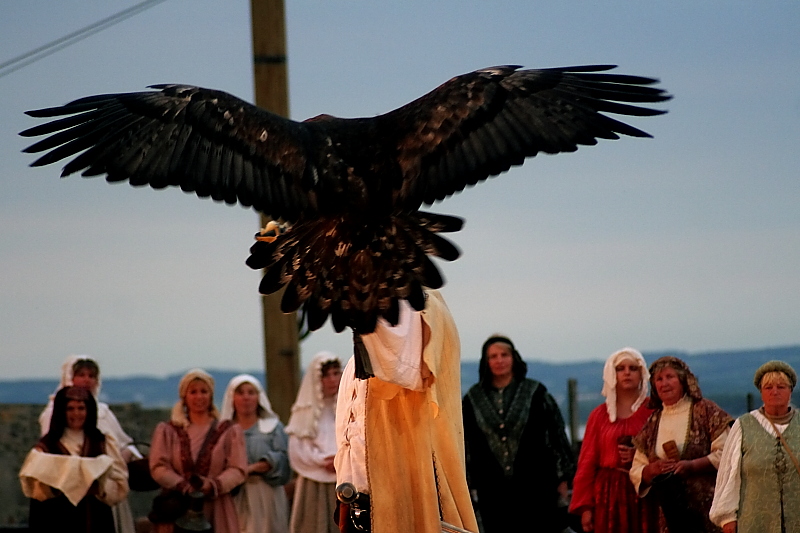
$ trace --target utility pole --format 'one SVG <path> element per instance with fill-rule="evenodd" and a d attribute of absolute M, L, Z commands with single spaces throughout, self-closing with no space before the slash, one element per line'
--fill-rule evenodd
<path fill-rule="evenodd" d="M 255 91 L 255 104 L 272 112 L 285 117 L 289 116 L 286 46 L 285 11 L 283 0 L 251 0 L 251 14 Z M 265 383 L 272 407 L 284 423 L 288 423 L 291 407 L 299 387 L 300 373 L 300 359 L 296 313 L 285 314 L 279 309 L 283 290 L 275 294 L 262 296 L 263 326 L 265 345 Z M 265 226 L 269 219 L 261 215 L 261 227 Z"/>

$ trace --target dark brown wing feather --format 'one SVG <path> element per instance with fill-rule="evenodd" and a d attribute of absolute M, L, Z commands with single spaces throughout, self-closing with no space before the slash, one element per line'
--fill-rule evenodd
<path fill-rule="evenodd" d="M 597 139 L 618 139 L 620 134 L 638 137 L 650 137 L 647 133 L 603 114 L 608 113 L 635 116 L 651 116 L 665 112 L 631 104 L 663 102 L 671 97 L 661 89 L 649 87 L 658 80 L 642 77 L 603 73 L 615 67 L 599 65 L 538 70 L 520 70 L 515 66 L 492 67 L 456 77 L 416 101 L 378 118 L 391 126 L 395 132 L 402 183 L 398 184 L 395 205 L 411 209 L 440 200 L 523 162 L 540 152 L 554 153 L 575 151 L 579 145 L 594 145 Z"/>
<path fill-rule="evenodd" d="M 81 171 L 83 176 L 107 175 L 107 181 L 128 181 L 133 185 L 149 185 L 155 189 L 178 185 L 185 191 L 231 204 L 238 202 L 275 218 L 295 220 L 304 212 L 314 213 L 314 206 L 310 205 L 304 178 L 311 171 L 307 156 L 309 138 L 306 126 L 283 118 L 251 105 L 226 93 L 202 88 L 174 85 L 156 85 L 156 91 L 92 96 L 59 107 L 27 112 L 34 117 L 65 117 L 21 132 L 23 136 L 52 135 L 24 150 L 30 153 L 49 151 L 31 165 L 42 166 L 75 156 L 63 169 L 62 177 Z"/>

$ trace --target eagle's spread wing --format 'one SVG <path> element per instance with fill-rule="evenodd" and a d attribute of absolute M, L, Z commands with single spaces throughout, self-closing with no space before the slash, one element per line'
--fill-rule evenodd
<path fill-rule="evenodd" d="M 519 164 L 538 153 L 574 152 L 580 144 L 594 145 L 598 138 L 617 139 L 619 134 L 642 137 L 648 134 L 603 114 L 645 116 L 663 113 L 636 104 L 661 102 L 670 98 L 663 90 L 652 87 L 654 79 L 605 73 L 614 67 L 601 65 L 524 71 L 512 66 L 494 67 L 459 76 L 406 106 L 374 118 L 342 119 L 326 116 L 300 123 L 285 119 L 218 91 L 178 85 L 159 85 L 149 92 L 93 96 L 60 107 L 29 112 L 34 117 L 64 117 L 20 133 L 25 136 L 50 135 L 24 151 L 47 152 L 32 165 L 44 165 L 71 157 L 61 176 L 81 171 L 84 176 L 106 175 L 109 181 L 128 180 L 132 185 L 175 186 L 215 200 L 252 206 L 264 214 L 294 223 L 292 228 L 269 242 L 256 241 L 246 264 L 266 271 L 259 290 L 267 294 L 286 286 L 281 309 L 291 312 L 304 304 L 311 329 L 319 328 L 330 315 L 337 331 L 349 326 L 362 333 L 372 331 L 379 316 L 396 323 L 399 299 L 406 299 L 416 310 L 424 307 L 423 287 L 439 288 L 444 282 L 429 255 L 452 261 L 459 256 L 458 249 L 438 233 L 460 230 L 461 219 L 417 211 L 421 205 L 435 202 Z"/>
<path fill-rule="evenodd" d="M 616 67 L 608 65 L 596 65 L 535 70 L 521 70 L 516 66 L 491 67 L 453 78 L 428 94 L 377 119 L 388 122 L 395 132 L 402 183 L 396 201 L 405 207 L 418 208 L 422 203 L 431 204 L 490 177 L 503 172 L 540 152 L 551 154 L 576 151 L 579 145 L 595 145 L 598 139 L 618 139 L 620 134 L 638 137 L 650 137 L 647 133 L 603 114 L 608 113 L 636 116 L 652 116 L 666 112 L 630 104 L 662 102 L 671 98 L 661 89 L 649 87 L 658 80 L 644 77 L 604 73 Z"/>
<path fill-rule="evenodd" d="M 129 181 L 131 185 L 149 185 L 156 189 L 177 185 L 185 191 L 231 204 L 238 202 L 275 218 L 296 220 L 300 212 L 313 210 L 304 181 L 308 179 L 306 161 L 307 133 L 302 125 L 254 106 L 224 92 L 179 85 L 156 85 L 158 91 L 101 95 L 83 98 L 59 107 L 27 112 L 34 117 L 66 117 L 20 132 L 24 136 L 53 135 L 25 149 L 29 154 L 51 150 L 31 165 L 46 165 L 83 152 L 64 166 L 62 177 L 77 172 L 85 176 L 107 175 L 107 181 Z"/>

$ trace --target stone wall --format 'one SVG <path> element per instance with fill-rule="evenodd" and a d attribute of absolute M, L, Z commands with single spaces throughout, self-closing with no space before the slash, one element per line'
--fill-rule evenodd
<path fill-rule="evenodd" d="M 38 417 L 45 405 L 15 404 L 0 404 L 0 528 L 26 526 L 28 517 L 28 499 L 22 494 L 18 477 L 18 473 L 26 455 L 39 439 Z M 110 406 L 123 427 L 136 442 L 148 443 L 154 429 L 158 422 L 168 420 L 170 409 L 143 409 L 137 404 L 121 404 Z M 131 492 L 129 498 L 135 517 L 146 515 L 149 510 L 155 492 Z M 141 445 L 140 450 L 147 453 L 147 445 Z"/>

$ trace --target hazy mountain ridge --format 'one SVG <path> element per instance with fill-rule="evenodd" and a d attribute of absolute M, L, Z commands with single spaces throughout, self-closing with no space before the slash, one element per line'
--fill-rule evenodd
<path fill-rule="evenodd" d="M 748 392 L 756 394 L 756 404 L 760 403 L 751 380 L 755 369 L 764 362 L 774 359 L 783 360 L 800 370 L 800 345 L 794 346 L 748 350 L 732 350 L 691 354 L 674 350 L 644 353 L 648 363 L 664 355 L 675 355 L 685 360 L 697 377 L 704 395 L 716 401 L 734 416 L 745 412 L 745 398 Z M 567 380 L 571 378 L 577 379 L 580 404 L 580 415 L 583 420 L 592 408 L 601 402 L 601 395 L 603 361 L 556 363 L 528 360 L 528 376 L 543 382 L 563 407 L 566 400 Z M 182 374 L 173 374 L 165 377 L 140 376 L 103 378 L 101 399 L 110 404 L 136 402 L 145 407 L 168 407 L 176 401 L 178 383 Z M 58 384 L 58 380 L 31 379 L 27 380 L 0 380 L 0 403 L 23 404 L 43 404 Z M 226 383 L 241 370 L 208 369 L 216 381 L 215 402 L 220 404 Z M 478 362 L 465 360 L 462 364 L 462 393 L 478 380 Z M 263 380 L 263 370 L 253 370 L 249 372 Z"/>

